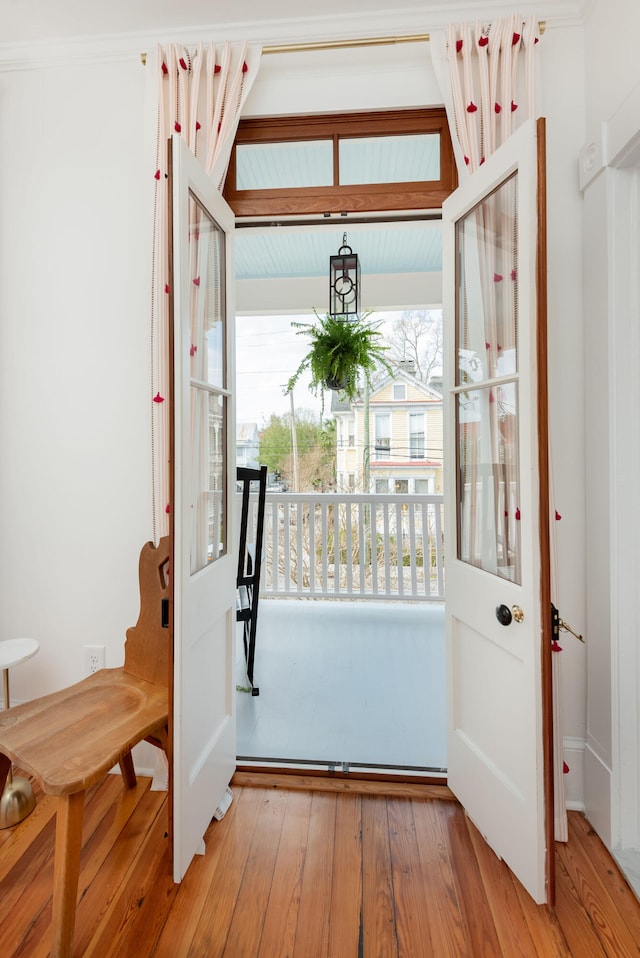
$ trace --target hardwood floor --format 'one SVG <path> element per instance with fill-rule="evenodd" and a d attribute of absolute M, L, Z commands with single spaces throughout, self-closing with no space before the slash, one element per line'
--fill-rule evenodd
<path fill-rule="evenodd" d="M 110 776 L 87 798 L 74 956 L 274 958 L 458 958 L 520 958 L 558 956 L 621 958 L 640 954 L 640 904 L 582 815 L 570 813 L 570 843 L 557 846 L 557 907 L 536 907 L 502 863 L 495 858 L 456 801 L 425 798 L 409 787 L 381 797 L 368 782 L 360 789 L 342 785 L 339 791 L 308 790 L 304 779 L 291 779 L 289 788 L 234 785 L 234 801 L 223 822 L 213 822 L 206 835 L 206 855 L 195 859 L 180 887 L 173 884 L 169 872 L 166 793 L 150 793 L 147 778 L 126 793 L 118 776 Z M 3 958 L 43 958 L 48 954 L 53 868 L 54 802 L 39 794 L 37 808 L 23 824 L 0 832 L 0 953 Z"/>

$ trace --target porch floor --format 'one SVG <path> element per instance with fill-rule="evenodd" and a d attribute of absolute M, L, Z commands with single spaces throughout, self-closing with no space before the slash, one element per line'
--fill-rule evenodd
<path fill-rule="evenodd" d="M 343 764 L 440 771 L 446 769 L 444 611 L 443 605 L 393 602 L 277 599 L 260 599 L 258 619 L 254 679 L 260 690 L 259 697 L 237 691 L 237 750 L 239 762 L 264 760 L 339 766 Z M 246 680 L 241 634 L 238 630 L 237 683 L 244 686 Z"/>

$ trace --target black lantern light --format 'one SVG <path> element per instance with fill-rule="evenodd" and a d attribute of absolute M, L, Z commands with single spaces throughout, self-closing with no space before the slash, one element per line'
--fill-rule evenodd
<path fill-rule="evenodd" d="M 330 257 L 330 289 L 329 312 L 330 316 L 350 316 L 357 315 L 359 310 L 360 280 L 360 266 L 358 257 L 347 244 L 347 236 L 344 232 L 343 239 L 343 244 L 336 255 Z"/>

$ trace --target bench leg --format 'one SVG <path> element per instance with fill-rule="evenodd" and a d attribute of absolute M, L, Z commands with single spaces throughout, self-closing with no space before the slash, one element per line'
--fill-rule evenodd
<path fill-rule="evenodd" d="M 119 763 L 122 776 L 126 787 L 130 789 L 136 787 L 137 781 L 131 751 L 129 751 L 122 758 Z"/>
<path fill-rule="evenodd" d="M 52 926 L 52 958 L 67 958 L 71 955 L 74 929 L 82 839 L 82 826 L 85 792 L 81 791 L 67 796 L 59 796 L 57 809 Z"/>

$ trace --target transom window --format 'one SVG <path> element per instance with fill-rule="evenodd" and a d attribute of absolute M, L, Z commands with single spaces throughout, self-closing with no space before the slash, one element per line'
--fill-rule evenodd
<path fill-rule="evenodd" d="M 401 209 L 438 209 L 457 184 L 451 141 L 444 108 L 310 116 L 246 119 L 240 120 L 223 194 L 238 216 L 282 214 L 362 212 Z"/>

